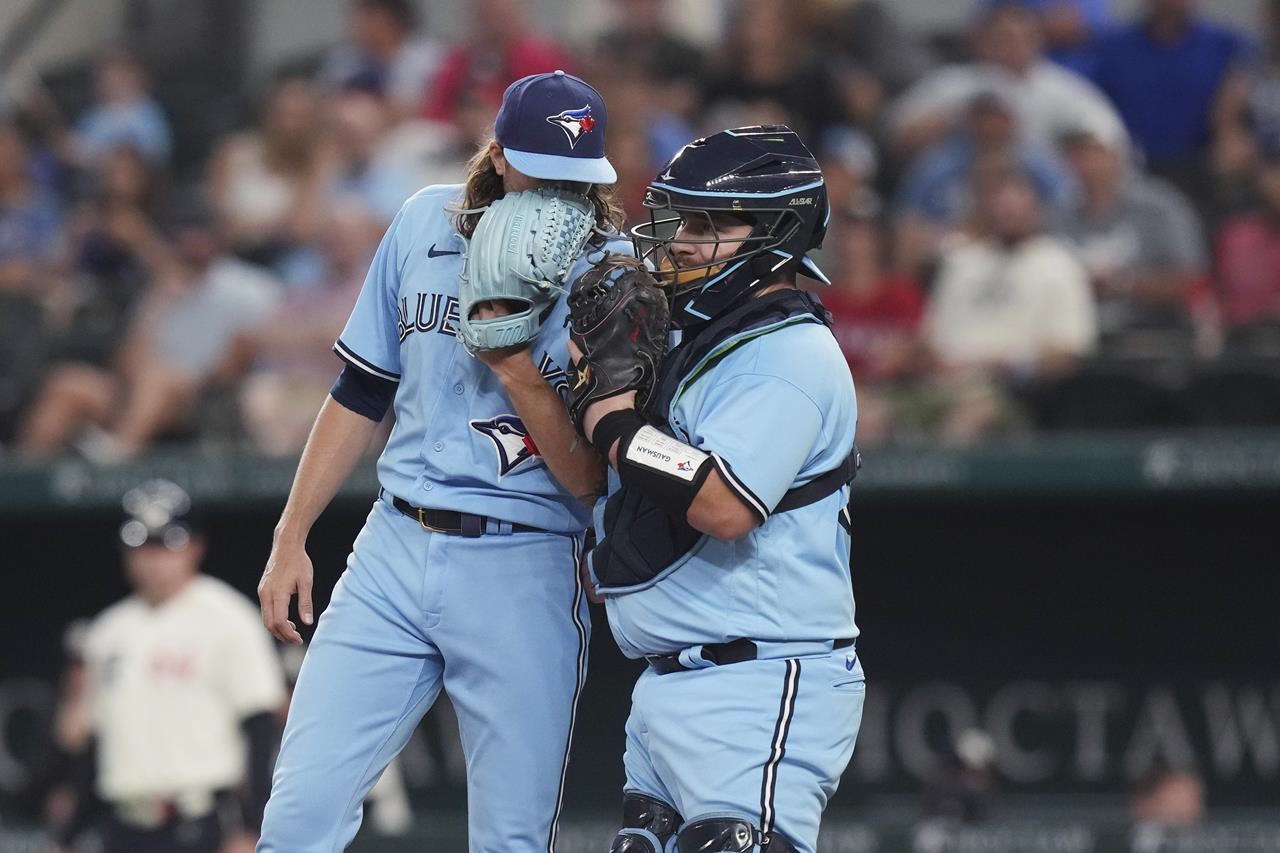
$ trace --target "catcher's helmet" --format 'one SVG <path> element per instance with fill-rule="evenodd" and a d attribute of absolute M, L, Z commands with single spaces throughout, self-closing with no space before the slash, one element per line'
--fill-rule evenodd
<path fill-rule="evenodd" d="M 709 320 L 745 296 L 753 287 L 776 280 L 780 273 L 799 272 L 828 284 L 829 280 L 805 253 L 821 246 L 830 214 L 825 184 L 818 162 L 794 131 L 781 125 L 729 129 L 685 145 L 648 186 L 643 204 L 650 209 L 650 221 L 635 226 L 631 232 L 639 255 L 654 264 L 655 274 L 670 290 L 673 323 L 686 326 Z M 679 239 L 683 243 L 723 243 L 711 218 L 718 214 L 737 218 L 753 226 L 749 236 L 734 253 L 695 268 L 679 268 L 670 250 L 683 223 L 691 216 L 707 217 L 710 240 Z"/>

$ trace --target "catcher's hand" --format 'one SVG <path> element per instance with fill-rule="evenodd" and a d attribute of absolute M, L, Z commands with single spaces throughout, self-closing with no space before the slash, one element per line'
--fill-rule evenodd
<path fill-rule="evenodd" d="M 573 282 L 568 299 L 570 339 L 582 355 L 569 368 L 569 413 L 579 433 L 584 434 L 585 411 L 593 403 L 634 389 L 637 393 L 636 408 L 642 408 L 652 396 L 661 362 L 666 353 L 670 314 L 666 297 L 654 278 L 636 258 L 618 254 L 609 254 Z"/>

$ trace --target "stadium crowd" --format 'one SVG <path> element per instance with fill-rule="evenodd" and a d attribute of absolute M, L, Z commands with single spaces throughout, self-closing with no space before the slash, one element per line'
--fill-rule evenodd
<path fill-rule="evenodd" d="M 821 157 L 833 211 L 821 262 L 834 284 L 822 292 L 859 387 L 859 443 L 937 441 L 962 444 L 1034 430 L 1280 424 L 1280 0 L 1268 0 L 1254 36 L 1213 23 L 1194 0 L 1146 0 L 1134 20 L 1116 19 L 1107 0 L 976 0 L 966 33 L 927 39 L 901 25 L 889 0 L 741 0 L 727 4 L 722 37 L 710 45 L 692 43 L 670 24 L 663 0 L 609 0 L 617 24 L 586 44 L 563 44 L 540 31 L 522 0 L 471 0 L 469 35 L 450 45 L 436 38 L 409 0 L 352 0 L 344 42 L 267 83 L 241 130 L 216 140 L 209 157 L 189 157 L 137 54 L 114 46 L 95 62 L 91 106 L 71 115 L 38 90 L 12 93 L 0 116 L 0 446 L 4 455 L 39 458 L 73 450 L 101 463 L 129 458 L 159 441 L 233 442 L 278 455 L 296 452 L 339 366 L 328 350 L 350 309 L 381 234 L 404 199 L 426 184 L 461 181 L 467 157 L 486 136 L 506 84 L 527 74 L 564 67 L 597 85 L 610 107 L 609 151 L 630 220 L 648 216 L 640 201 L 654 170 L 688 140 L 723 127 L 780 122 L 794 126 Z"/>

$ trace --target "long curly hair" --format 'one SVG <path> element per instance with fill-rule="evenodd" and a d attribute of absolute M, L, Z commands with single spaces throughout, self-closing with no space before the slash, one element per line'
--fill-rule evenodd
<path fill-rule="evenodd" d="M 487 206 L 504 195 L 502 176 L 498 174 L 489 154 L 490 144 L 495 141 L 491 136 L 478 150 L 468 163 L 464 194 L 459 206 L 453 210 L 456 228 L 467 240 L 472 237 L 482 214 L 462 212 Z M 587 196 L 595 209 L 597 227 L 606 231 L 622 232 L 625 216 L 621 205 L 615 197 L 613 187 L 609 185 L 592 184 Z M 593 236 L 592 240 L 599 240 L 598 236 Z"/>

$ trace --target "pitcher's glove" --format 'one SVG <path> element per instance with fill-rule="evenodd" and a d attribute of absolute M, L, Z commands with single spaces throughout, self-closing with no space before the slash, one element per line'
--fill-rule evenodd
<path fill-rule="evenodd" d="M 526 191 L 508 193 L 485 209 L 465 250 L 459 285 L 458 339 L 471 354 L 529 343 L 537 335 L 543 322 L 566 287 L 570 269 L 580 255 L 595 225 L 594 207 L 586 197 L 550 186 Z M 505 315 L 481 319 L 473 309 L 485 301 L 507 301 L 514 309 Z"/>
<path fill-rule="evenodd" d="M 592 403 L 632 390 L 637 391 L 637 409 L 643 408 L 653 393 L 662 360 L 666 354 L 670 315 L 667 298 L 655 279 L 636 258 L 612 252 L 586 271 L 573 284 L 568 297 L 570 337 L 583 356 L 569 367 L 569 413 L 579 433 L 584 435 L 584 413 Z"/>

